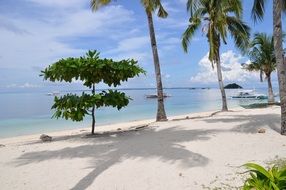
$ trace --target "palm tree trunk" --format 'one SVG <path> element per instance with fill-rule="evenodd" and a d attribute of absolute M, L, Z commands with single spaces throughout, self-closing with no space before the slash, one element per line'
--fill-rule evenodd
<path fill-rule="evenodd" d="M 162 83 L 160 67 L 159 58 L 157 49 L 157 45 L 156 40 L 154 27 L 153 23 L 152 12 L 146 10 L 147 17 L 148 19 L 149 31 L 151 43 L 152 50 L 153 54 L 153 58 L 154 62 L 156 79 L 157 87 L 157 97 L 158 95 L 157 102 L 158 100 L 157 112 L 156 121 L 166 121 L 167 119 L 164 106 L 163 87 Z"/>
<path fill-rule="evenodd" d="M 275 102 L 274 97 L 272 86 L 271 78 L 271 74 L 267 76 L 268 88 L 268 104 L 273 104 Z"/>
<path fill-rule="evenodd" d="M 226 95 L 223 82 L 222 76 L 221 65 L 220 61 L 217 61 L 216 65 L 217 67 L 217 72 L 219 87 L 221 92 L 222 98 L 222 111 L 228 111 L 226 96 Z"/>
<path fill-rule="evenodd" d="M 282 135 L 286 135 L 286 72 L 285 67 L 283 63 L 283 58 L 282 37 L 282 24 L 281 20 L 282 8 L 282 0 L 273 0 L 273 25 L 274 45 L 275 54 L 277 65 L 277 70 L 279 86 L 279 90 L 281 106 L 281 133 Z"/>

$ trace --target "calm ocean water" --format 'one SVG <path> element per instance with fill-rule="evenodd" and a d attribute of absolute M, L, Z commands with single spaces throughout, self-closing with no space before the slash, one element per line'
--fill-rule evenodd
<path fill-rule="evenodd" d="M 90 118 L 87 117 L 83 122 L 73 122 L 60 119 L 52 119 L 53 110 L 50 109 L 53 103 L 53 96 L 47 96 L 47 94 L 42 92 L 26 93 L 9 93 L 0 93 L 0 103 L 1 107 L 0 112 L 0 138 L 7 137 L 48 132 L 61 130 L 78 128 L 90 126 Z M 168 116 L 214 110 L 220 109 L 221 105 L 221 99 L 219 89 L 197 89 L 193 90 L 189 89 L 167 89 L 164 91 L 172 96 L 165 99 L 165 108 Z M 145 94 L 153 94 L 157 91 L 153 90 L 125 90 L 124 92 L 133 99 L 128 106 L 119 111 L 114 108 L 102 108 L 96 111 L 97 126 L 98 125 L 145 119 L 155 118 L 157 102 L 156 99 L 149 99 L 145 98 Z M 228 99 L 229 108 L 245 104 L 253 103 L 253 101 L 243 101 Z M 236 94 L 237 90 L 227 90 L 227 95 L 230 96 Z M 267 89 L 256 89 L 256 92 L 261 93 L 267 93 Z"/>

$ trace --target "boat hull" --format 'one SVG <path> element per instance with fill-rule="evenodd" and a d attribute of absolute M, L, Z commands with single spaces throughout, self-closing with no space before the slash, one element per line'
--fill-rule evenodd
<path fill-rule="evenodd" d="M 260 100 L 269 98 L 266 96 L 261 95 L 259 96 L 233 96 L 230 98 L 235 99 L 259 99 Z"/>

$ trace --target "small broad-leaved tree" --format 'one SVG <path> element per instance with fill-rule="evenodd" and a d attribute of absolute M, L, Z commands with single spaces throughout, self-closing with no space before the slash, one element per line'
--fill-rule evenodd
<path fill-rule="evenodd" d="M 110 59 L 100 59 L 98 51 L 88 51 L 85 56 L 78 58 L 70 58 L 62 59 L 51 65 L 41 72 L 45 80 L 49 80 L 53 82 L 57 81 L 70 83 L 75 80 L 79 80 L 83 82 L 83 85 L 91 89 L 91 93 L 84 92 L 80 95 L 70 93 L 60 97 L 55 97 L 52 109 L 56 110 L 52 117 L 70 119 L 73 121 L 82 121 L 86 115 L 92 115 L 92 129 L 91 133 L 94 134 L 95 122 L 95 110 L 100 107 L 107 106 L 115 107 L 119 110 L 128 105 L 130 98 L 125 95 L 125 93 L 115 90 L 101 91 L 100 93 L 96 93 L 95 88 L 96 84 L 101 82 L 114 87 L 118 86 L 122 82 L 146 72 L 136 64 L 138 62 L 132 59 L 117 61 Z"/>

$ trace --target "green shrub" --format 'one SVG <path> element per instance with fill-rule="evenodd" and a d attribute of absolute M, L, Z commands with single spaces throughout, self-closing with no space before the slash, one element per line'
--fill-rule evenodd
<path fill-rule="evenodd" d="M 268 170 L 261 166 L 257 164 L 253 163 L 248 163 L 243 166 L 245 166 L 249 169 L 248 171 L 250 175 L 250 177 L 246 179 L 245 184 L 244 182 L 243 190 L 285 190 L 286 188 L 286 167 L 279 168 L 276 166 L 274 166 L 268 169 Z"/>

